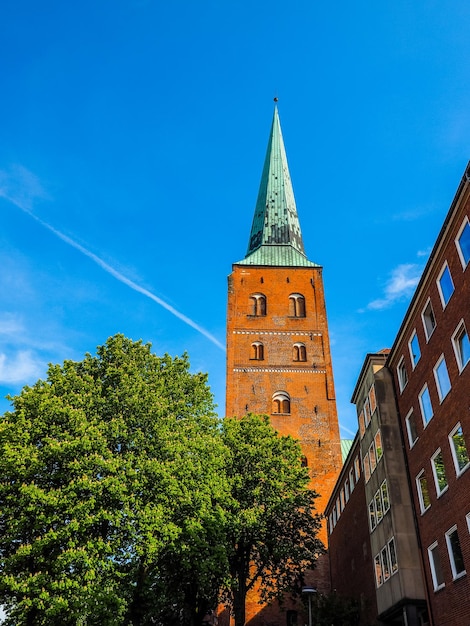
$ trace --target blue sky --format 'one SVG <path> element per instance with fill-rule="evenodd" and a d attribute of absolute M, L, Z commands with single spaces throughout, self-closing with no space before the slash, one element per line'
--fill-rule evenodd
<path fill-rule="evenodd" d="M 271 120 L 274 95 L 278 96 L 281 121 L 307 256 L 323 266 L 341 434 L 348 438 L 356 429 L 355 412 L 349 401 L 365 354 L 390 346 L 470 156 L 470 4 L 466 1 L 398 0 L 321 3 L 310 0 L 207 1 L 97 0 L 72 3 L 55 0 L 6 0 L 0 10 L 0 215 L 0 394 L 14 393 L 46 374 L 47 363 L 81 358 L 116 332 L 152 343 L 157 354 L 189 352 L 192 369 L 206 371 L 222 416 L 224 408 L 226 288 L 231 265 L 245 255 Z M 0 400 L 0 412 L 8 409 L 8 401 Z"/>

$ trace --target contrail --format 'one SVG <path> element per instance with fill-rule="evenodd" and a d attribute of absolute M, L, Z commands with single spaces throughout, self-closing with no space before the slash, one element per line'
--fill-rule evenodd
<path fill-rule="evenodd" d="M 93 261 L 105 271 L 135 291 L 149 298 L 167 310 L 176 317 L 191 327 L 204 336 L 222 350 L 225 351 L 225 346 L 215 337 L 205 329 L 183 314 L 166 302 L 148 290 L 142 287 L 115 269 L 93 253 L 75 241 L 52 226 L 35 215 L 27 208 L 10 196 L 8 199 L 48 230 L 69 245 L 74 248 Z M 0 194 L 6 197 L 6 194 Z"/>

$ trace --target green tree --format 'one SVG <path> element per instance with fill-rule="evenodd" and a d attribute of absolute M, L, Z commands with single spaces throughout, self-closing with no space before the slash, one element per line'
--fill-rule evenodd
<path fill-rule="evenodd" d="M 147 345 L 117 335 L 98 348 L 96 357 L 87 354 L 82 361 L 50 366 L 46 380 L 25 388 L 13 399 L 13 410 L 0 417 L 0 600 L 7 611 L 7 625 L 97 625 L 199 624 L 206 609 L 216 602 L 218 587 L 226 569 L 223 535 L 227 486 L 224 482 L 223 450 L 212 398 L 205 375 L 190 373 L 188 358 L 156 357 Z"/>
<path fill-rule="evenodd" d="M 317 557 L 325 551 L 323 545 L 317 537 L 321 522 L 320 516 L 316 514 L 314 505 L 317 494 L 309 488 L 309 477 L 306 468 L 302 467 L 300 446 L 290 437 L 280 437 L 270 424 L 268 417 L 249 414 L 241 419 L 226 418 L 223 423 L 223 438 L 228 450 L 226 470 L 232 498 L 227 525 L 227 547 L 229 566 L 229 584 L 225 590 L 225 596 L 234 613 L 236 626 L 244 626 L 246 594 L 256 585 L 260 585 L 262 601 L 281 599 L 285 592 L 298 593 L 301 588 L 303 575 L 306 570 L 314 568 Z"/>

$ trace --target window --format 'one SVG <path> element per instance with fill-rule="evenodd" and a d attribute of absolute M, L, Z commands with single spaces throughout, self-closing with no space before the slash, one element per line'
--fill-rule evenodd
<path fill-rule="evenodd" d="M 349 477 L 350 491 L 351 494 L 353 492 L 355 485 L 353 471 L 352 467 L 349 473 Z"/>
<path fill-rule="evenodd" d="M 464 270 L 468 264 L 470 260 L 470 227 L 469 222 L 467 217 L 462 226 L 456 239 L 456 243 L 459 254 L 462 264 Z"/>
<path fill-rule="evenodd" d="M 250 302 L 251 306 L 250 311 L 250 315 L 255 316 L 266 316 L 266 298 L 263 294 L 255 293 L 250 296 Z"/>
<path fill-rule="evenodd" d="M 373 440 L 369 448 L 369 452 L 370 464 L 371 472 L 372 474 L 375 470 L 377 463 L 376 453 L 375 448 L 375 444 Z"/>
<path fill-rule="evenodd" d="M 411 359 L 412 364 L 414 369 L 419 360 L 421 355 L 419 343 L 418 338 L 416 331 L 415 330 L 409 342 L 409 348 Z"/>
<path fill-rule="evenodd" d="M 340 492 L 340 499 L 341 511 L 343 511 L 345 506 L 345 499 L 344 488 L 342 488 Z"/>
<path fill-rule="evenodd" d="M 436 326 L 435 318 L 432 306 L 429 299 L 422 313 L 423 324 L 427 340 L 429 340 Z"/>
<path fill-rule="evenodd" d="M 410 450 L 418 439 L 415 417 L 412 409 L 405 420 L 410 448 Z"/>
<path fill-rule="evenodd" d="M 406 385 L 408 381 L 408 377 L 404 360 L 404 358 L 402 357 L 397 367 L 397 372 L 400 391 L 402 391 Z"/>
<path fill-rule="evenodd" d="M 369 398 L 370 411 L 371 415 L 375 412 L 377 405 L 377 403 L 375 389 L 374 383 L 370 388 L 368 396 Z"/>
<path fill-rule="evenodd" d="M 388 580 L 390 577 L 390 569 L 389 565 L 388 550 L 386 545 L 382 550 L 381 552 L 382 568 L 383 577 L 384 581 Z"/>
<path fill-rule="evenodd" d="M 458 423 L 449 436 L 450 445 L 454 461 L 457 476 L 463 473 L 467 468 L 469 464 L 469 458 L 461 425 Z"/>
<path fill-rule="evenodd" d="M 356 456 L 354 462 L 355 477 L 356 483 L 358 482 L 360 475 L 360 463 L 359 458 L 360 457 Z"/>
<path fill-rule="evenodd" d="M 454 290 L 454 286 L 447 262 L 440 274 L 437 282 L 440 295 L 443 307 L 444 309 L 447 304 Z"/>
<path fill-rule="evenodd" d="M 251 357 L 249 357 L 253 360 L 264 360 L 264 345 L 260 342 L 254 342 L 251 346 Z"/>
<path fill-rule="evenodd" d="M 368 452 L 365 456 L 363 461 L 364 471 L 365 482 L 367 483 L 370 478 L 371 473 L 370 464 L 369 454 Z"/>
<path fill-rule="evenodd" d="M 380 428 L 375 435 L 374 439 L 375 445 L 376 455 L 377 459 L 377 463 L 379 462 L 383 454 Z"/>
<path fill-rule="evenodd" d="M 294 317 L 305 317 L 305 299 L 303 295 L 299 294 L 291 294 L 289 297 L 289 316 Z"/>
<path fill-rule="evenodd" d="M 446 541 L 453 577 L 455 579 L 466 574 L 460 543 L 456 526 L 453 526 L 446 534 Z"/>
<path fill-rule="evenodd" d="M 371 414 L 369 402 L 369 398 L 367 397 L 364 404 L 364 411 L 365 425 L 366 429 L 370 423 L 371 418 Z"/>
<path fill-rule="evenodd" d="M 452 337 L 452 342 L 454 349 L 459 370 L 460 373 L 469 361 L 470 359 L 470 346 L 469 337 L 464 324 L 463 319 Z"/>
<path fill-rule="evenodd" d="M 442 454 L 441 450 L 439 448 L 434 454 L 431 459 L 431 461 L 436 488 L 437 495 L 439 496 L 447 490 L 448 485 L 445 470 Z"/>
<path fill-rule="evenodd" d="M 283 391 L 279 391 L 273 394 L 272 403 L 272 414 L 290 414 L 290 395 Z"/>
<path fill-rule="evenodd" d="M 382 567 L 380 553 L 375 557 L 375 568 L 376 582 L 376 586 L 379 587 L 383 584 Z"/>
<path fill-rule="evenodd" d="M 293 360 L 296 361 L 306 361 L 307 359 L 306 352 L 306 348 L 305 344 L 301 343 L 295 343 L 293 347 Z"/>
<path fill-rule="evenodd" d="M 430 566 L 433 583 L 434 590 L 436 591 L 441 588 L 445 585 L 441 562 L 438 546 L 438 542 L 434 542 L 428 549 L 428 555 Z"/>
<path fill-rule="evenodd" d="M 302 455 L 301 458 L 301 466 L 304 467 L 308 467 L 308 460 L 306 456 L 304 455 Z"/>
<path fill-rule="evenodd" d="M 349 482 L 347 478 L 344 484 L 344 489 L 346 504 L 349 500 L 350 492 L 349 486 Z"/>
<path fill-rule="evenodd" d="M 375 507 L 377 523 L 378 525 L 382 520 L 383 516 L 383 512 L 381 496 L 381 490 L 378 490 L 375 495 L 374 497 L 375 503 Z"/>
<path fill-rule="evenodd" d="M 369 504 L 369 517 L 371 533 L 375 528 L 376 526 L 376 517 L 375 513 L 374 500 L 372 500 Z"/>
<path fill-rule="evenodd" d="M 423 469 L 416 478 L 417 491 L 420 505 L 420 509 L 422 514 L 428 510 L 431 504 L 428 489 L 427 481 L 426 476 Z"/>
<path fill-rule="evenodd" d="M 394 538 L 393 538 L 389 541 L 388 545 L 390 558 L 390 565 L 391 573 L 392 575 L 396 573 L 398 569 L 398 564 L 397 560 L 395 542 Z"/>
<path fill-rule="evenodd" d="M 381 488 L 381 493 L 383 509 L 383 513 L 385 516 L 385 514 L 390 508 L 390 503 L 387 484 L 386 480 L 382 483 Z"/>
<path fill-rule="evenodd" d="M 359 419 L 359 427 L 361 439 L 364 435 L 365 433 L 365 428 L 364 411 L 361 411 L 361 412 L 358 419 Z"/>
<path fill-rule="evenodd" d="M 374 560 L 377 587 L 379 587 L 398 571 L 398 564 L 396 554 L 396 550 L 394 538 L 392 538 L 382 549 L 376 556 Z"/>
<path fill-rule="evenodd" d="M 446 364 L 443 354 L 440 359 L 434 368 L 434 374 L 435 378 L 440 401 L 442 402 L 450 390 L 451 386 Z"/>
<path fill-rule="evenodd" d="M 426 426 L 433 416 L 433 411 L 429 393 L 429 391 L 426 384 L 419 396 L 419 401 L 423 422 L 424 426 Z"/>

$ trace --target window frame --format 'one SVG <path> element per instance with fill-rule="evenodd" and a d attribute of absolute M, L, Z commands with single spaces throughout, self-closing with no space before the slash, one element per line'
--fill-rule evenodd
<path fill-rule="evenodd" d="M 435 592 L 445 587 L 445 582 L 444 573 L 443 573 L 441 556 L 439 550 L 439 545 L 438 541 L 434 541 L 427 549 L 428 557 L 433 585 L 433 588 Z"/>
<path fill-rule="evenodd" d="M 431 458 L 431 465 L 436 489 L 436 493 L 438 498 L 448 490 L 448 480 L 446 474 L 444 462 L 441 448 L 438 448 L 434 453 Z M 445 484 L 441 489 L 440 482 L 437 468 L 436 459 L 439 455 L 441 458 L 441 464 L 443 469 Z"/>
<path fill-rule="evenodd" d="M 466 328 L 463 318 L 459 323 L 451 338 L 452 343 L 458 367 L 460 373 L 464 370 L 466 366 L 470 361 L 470 338 Z M 462 348 L 460 341 L 463 336 L 466 336 L 468 345 L 468 357 L 466 361 L 463 360 L 464 354 L 465 351 Z"/>
<path fill-rule="evenodd" d="M 413 371 L 415 369 L 421 357 L 421 352 L 418 335 L 416 329 L 415 329 L 412 334 L 408 343 L 408 347 Z M 415 341 L 417 348 L 417 355 L 414 354 L 413 345 Z"/>
<path fill-rule="evenodd" d="M 381 459 L 383 455 L 383 448 L 382 441 L 381 432 L 380 428 L 378 428 L 374 436 L 374 444 L 376 456 L 377 464 L 378 464 Z M 380 449 L 380 454 L 379 452 Z"/>
<path fill-rule="evenodd" d="M 426 428 L 429 423 L 434 416 L 434 412 L 430 395 L 428 386 L 429 385 L 425 384 L 418 395 L 418 399 L 424 428 Z M 423 401 L 423 396 L 425 396 L 428 400 L 427 404 L 431 410 L 431 414 L 427 417 L 425 406 L 426 406 Z"/>
<path fill-rule="evenodd" d="M 470 456 L 469 456 L 462 427 L 459 421 L 449 434 L 448 437 L 453 459 L 454 463 L 454 467 L 456 472 L 457 477 L 461 476 L 470 466 Z M 454 436 L 459 429 L 465 445 L 465 450 L 467 458 L 466 464 L 461 467 L 457 453 L 455 446 Z"/>
<path fill-rule="evenodd" d="M 438 276 L 437 281 L 437 285 L 443 309 L 445 309 L 453 294 L 455 290 L 455 286 L 452 277 L 449 266 L 447 260 L 443 266 Z M 449 283 L 444 282 L 444 276 L 448 277 Z M 451 293 L 447 293 L 450 285 L 452 288 L 450 292 Z"/>
<path fill-rule="evenodd" d="M 408 382 L 408 375 L 406 367 L 404 356 L 402 356 L 399 361 L 396 369 L 400 392 L 403 392 Z"/>
<path fill-rule="evenodd" d="M 306 318 L 306 304 L 305 295 L 298 293 L 291 293 L 289 296 L 289 317 L 294 318 Z"/>
<path fill-rule="evenodd" d="M 446 544 L 453 577 L 453 581 L 466 575 L 466 570 L 462 551 L 460 541 L 458 534 L 457 526 L 455 523 L 445 534 Z M 459 554 L 456 555 L 455 546 L 452 542 L 451 536 L 457 536 L 457 543 Z M 457 558 L 461 558 L 460 559 L 462 563 L 463 569 L 460 570 L 456 569 L 458 568 Z"/>
<path fill-rule="evenodd" d="M 436 319 L 433 308 L 432 303 L 429 297 L 421 313 L 421 317 L 425 334 L 426 340 L 428 343 L 437 325 Z"/>
<path fill-rule="evenodd" d="M 423 515 L 430 509 L 431 505 L 431 499 L 430 499 L 428 483 L 426 473 L 424 467 L 418 474 L 415 479 L 417 492 L 421 515 Z M 423 487 L 423 483 L 425 483 L 426 489 L 424 493 Z M 425 493 L 427 496 L 428 503 L 426 506 Z"/>
<path fill-rule="evenodd" d="M 249 298 L 251 302 L 251 313 L 249 313 L 249 316 L 254 317 L 266 317 L 267 313 L 267 299 L 264 293 L 258 292 L 250 294 Z"/>
<path fill-rule="evenodd" d="M 272 396 L 272 415 L 291 415 L 291 400 L 290 396 L 287 392 L 279 390 L 275 392 Z M 274 408 L 277 406 L 279 410 L 275 412 Z M 283 410 L 287 408 L 287 411 Z"/>
<path fill-rule="evenodd" d="M 442 354 L 436 363 L 433 369 L 433 371 L 439 398 L 441 404 L 445 398 L 451 390 L 451 383 L 449 374 L 444 354 Z"/>
<path fill-rule="evenodd" d="M 419 438 L 417 431 L 416 416 L 412 408 L 405 418 L 405 423 L 407 431 L 409 447 L 411 451 L 412 447 L 413 448 Z M 413 422 L 415 434 L 416 436 L 412 442 L 412 437 L 411 418 L 413 418 L 412 422 Z"/>
<path fill-rule="evenodd" d="M 459 256 L 462 266 L 464 271 L 470 262 L 470 248 L 468 254 L 468 258 L 465 258 L 465 254 L 460 241 L 465 231 L 468 238 L 469 249 L 470 247 L 470 222 L 468 216 L 465 216 L 461 226 L 455 239 L 455 243 Z"/>

